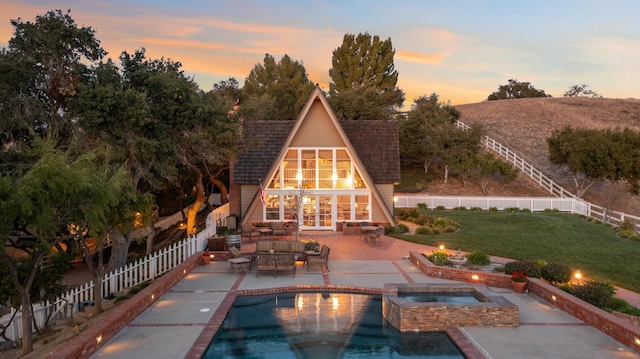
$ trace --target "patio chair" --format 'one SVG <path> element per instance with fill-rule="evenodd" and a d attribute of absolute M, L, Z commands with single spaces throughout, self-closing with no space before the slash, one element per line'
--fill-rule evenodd
<path fill-rule="evenodd" d="M 248 237 L 250 241 L 254 238 L 259 238 L 260 234 L 260 233 L 257 228 L 253 227 L 251 224 L 247 223 L 241 225 L 241 236 L 244 237 Z"/>
<path fill-rule="evenodd" d="M 307 259 L 307 270 L 309 271 L 310 267 L 313 265 L 321 265 L 319 266 L 325 265 L 327 269 L 327 271 L 329 271 L 328 262 L 329 257 L 330 249 L 328 246 L 324 245 L 323 244 L 320 251 L 320 255 L 316 256 L 309 256 Z"/>
<path fill-rule="evenodd" d="M 248 256 L 243 256 L 239 250 L 234 246 L 229 247 L 230 257 L 231 257 L 228 261 L 230 264 L 230 269 L 236 272 L 241 269 L 246 269 L 250 270 L 253 266 L 253 256 L 249 254 Z"/>
<path fill-rule="evenodd" d="M 361 222 L 358 227 L 361 228 L 360 231 L 359 239 L 362 239 L 365 234 L 365 231 L 361 229 L 364 227 L 370 226 L 370 223 L 368 222 Z"/>
<path fill-rule="evenodd" d="M 284 227 L 284 222 L 271 222 L 272 237 L 273 236 L 275 236 L 280 235 L 284 237 L 284 239 L 286 239 L 287 233 L 285 228 Z"/>

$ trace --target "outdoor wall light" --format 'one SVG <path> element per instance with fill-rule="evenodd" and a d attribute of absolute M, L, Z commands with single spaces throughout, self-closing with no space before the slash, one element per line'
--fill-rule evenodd
<path fill-rule="evenodd" d="M 551 298 L 555 303 L 556 300 L 556 296 L 554 295 L 552 295 Z"/>
<path fill-rule="evenodd" d="M 151 294 L 151 300 L 154 300 L 155 296 L 155 294 Z"/>
<path fill-rule="evenodd" d="M 101 343 L 102 339 L 102 335 L 100 335 L 96 337 L 96 342 L 97 344 Z"/>
<path fill-rule="evenodd" d="M 479 276 L 477 274 L 473 274 L 475 275 L 472 275 L 472 279 L 476 281 L 477 281 L 479 280 Z"/>
<path fill-rule="evenodd" d="M 393 197 L 393 202 L 396 203 L 398 202 L 398 197 L 396 196 Z"/>
<path fill-rule="evenodd" d="M 636 345 L 640 345 L 640 338 L 635 338 L 635 343 Z"/>

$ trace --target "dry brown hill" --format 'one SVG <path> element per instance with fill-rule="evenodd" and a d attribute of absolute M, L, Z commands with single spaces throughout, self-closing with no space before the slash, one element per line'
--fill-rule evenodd
<path fill-rule="evenodd" d="M 488 101 L 480 103 L 454 106 L 461 114 L 460 121 L 468 125 L 479 123 L 485 125 L 489 136 L 517 153 L 528 162 L 574 194 L 572 178 L 566 171 L 559 169 L 548 161 L 548 150 L 546 140 L 554 130 L 570 126 L 577 128 L 595 128 L 599 129 L 612 128 L 629 128 L 640 132 L 640 99 L 613 99 L 571 98 L 564 97 L 560 98 L 534 98 L 511 100 Z M 591 189 L 584 199 L 596 204 L 635 215 L 640 215 L 640 198 L 628 194 L 620 185 L 607 183 Z"/>

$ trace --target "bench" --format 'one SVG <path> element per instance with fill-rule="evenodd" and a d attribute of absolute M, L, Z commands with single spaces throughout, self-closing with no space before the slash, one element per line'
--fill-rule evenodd
<path fill-rule="evenodd" d="M 262 253 L 257 255 L 256 260 L 256 277 L 258 277 L 261 271 L 271 271 L 274 273 L 274 277 L 277 277 L 279 271 L 292 271 L 294 278 L 295 276 L 295 271 L 296 267 L 294 254 L 290 253 Z"/>

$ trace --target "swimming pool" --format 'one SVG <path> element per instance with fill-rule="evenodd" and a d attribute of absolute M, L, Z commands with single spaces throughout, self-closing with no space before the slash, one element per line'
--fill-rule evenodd
<path fill-rule="evenodd" d="M 465 358 L 461 351 L 445 332 L 401 333 L 383 319 L 381 295 L 341 292 L 325 292 L 317 291 L 238 296 L 202 358 L 374 358 Z"/>

